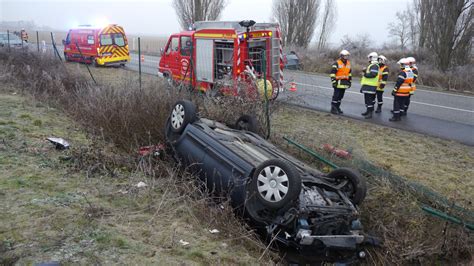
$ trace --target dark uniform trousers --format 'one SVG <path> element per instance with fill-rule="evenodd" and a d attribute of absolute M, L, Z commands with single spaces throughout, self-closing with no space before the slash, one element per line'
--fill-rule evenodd
<path fill-rule="evenodd" d="M 363 85 L 361 89 L 361 92 L 364 93 L 364 98 L 366 107 L 368 111 L 373 111 L 374 109 L 376 97 L 376 87 L 373 86 Z"/>
<path fill-rule="evenodd" d="M 407 96 L 394 96 L 393 111 L 394 114 L 400 114 L 404 112 L 404 109 L 408 100 L 409 100 L 409 95 L 405 95 Z"/>
<path fill-rule="evenodd" d="M 346 89 L 334 88 L 334 91 L 332 99 L 332 104 L 334 107 L 339 108 L 341 104 L 341 100 L 343 99 L 345 92 Z"/>

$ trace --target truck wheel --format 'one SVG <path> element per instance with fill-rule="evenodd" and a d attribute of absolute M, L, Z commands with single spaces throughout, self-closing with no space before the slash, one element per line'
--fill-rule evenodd
<path fill-rule="evenodd" d="M 170 115 L 171 130 L 176 133 L 181 133 L 189 123 L 192 123 L 197 120 L 197 116 L 196 107 L 192 102 L 185 100 L 181 100 L 176 102 Z"/>
<path fill-rule="evenodd" d="M 251 185 L 251 189 L 254 190 L 258 200 L 266 207 L 271 210 L 275 210 L 284 207 L 289 203 L 297 199 L 301 191 L 301 178 L 296 168 L 289 163 L 280 159 L 271 159 L 264 162 L 255 170 Z"/>
<path fill-rule="evenodd" d="M 257 120 L 255 116 L 249 115 L 241 115 L 236 122 L 235 127 L 238 130 L 244 130 L 252 132 L 258 134 Z"/>
<path fill-rule="evenodd" d="M 341 184 L 342 182 L 347 181 L 346 185 L 344 185 L 341 189 L 342 192 L 346 193 L 352 202 L 352 203 L 357 205 L 361 203 L 365 199 L 367 191 L 367 187 L 365 179 L 356 171 L 352 169 L 348 168 L 338 168 L 329 173 L 327 177 L 335 180 L 337 184 Z"/>

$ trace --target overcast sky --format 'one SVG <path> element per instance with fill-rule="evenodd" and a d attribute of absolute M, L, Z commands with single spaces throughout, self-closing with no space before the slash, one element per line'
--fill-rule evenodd
<path fill-rule="evenodd" d="M 82 24 L 93 24 L 99 21 L 106 21 L 124 26 L 126 32 L 135 34 L 158 35 L 166 35 L 181 30 L 170 0 L 140 0 L 136 1 L 126 0 L 30 0 L 0 0 L 0 21 L 16 21 L 21 20 L 32 21 L 41 26 L 48 26 L 55 29 L 64 30 Z M 387 33 L 387 24 L 393 20 L 397 11 L 403 11 L 411 0 L 335 0 L 337 5 L 337 20 L 335 29 L 330 38 L 330 43 L 337 44 L 342 37 L 347 34 L 351 36 L 367 33 L 378 45 L 389 41 Z M 228 0 L 228 4 L 223 13 L 220 20 L 233 20 L 252 19 L 258 22 L 271 21 L 272 0 Z"/>

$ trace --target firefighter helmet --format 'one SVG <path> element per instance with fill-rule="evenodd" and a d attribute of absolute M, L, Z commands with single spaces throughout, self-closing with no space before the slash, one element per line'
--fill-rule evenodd
<path fill-rule="evenodd" d="M 349 56 L 350 55 L 349 51 L 348 51 L 344 49 L 344 51 L 343 49 L 340 53 L 340 56 Z"/>
<path fill-rule="evenodd" d="M 385 56 L 381 55 L 379 55 L 378 58 L 378 62 L 384 64 L 386 64 L 387 60 L 387 58 Z"/>
<path fill-rule="evenodd" d="M 369 60 L 370 61 L 377 61 L 378 54 L 376 52 L 372 52 L 367 56 Z"/>
<path fill-rule="evenodd" d="M 416 62 L 415 58 L 413 57 L 408 57 L 406 58 L 409 62 L 409 64 L 415 64 Z"/>
<path fill-rule="evenodd" d="M 405 67 L 409 65 L 410 63 L 410 62 L 407 58 L 403 58 L 399 60 L 398 63 L 398 65 L 399 63 L 401 67 Z"/>

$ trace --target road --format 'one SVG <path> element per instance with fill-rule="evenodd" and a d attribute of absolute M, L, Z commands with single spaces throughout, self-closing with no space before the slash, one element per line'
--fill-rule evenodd
<path fill-rule="evenodd" d="M 381 114 L 374 114 L 373 119 L 365 119 L 359 114 L 365 111 L 363 95 L 359 92 L 360 88 L 359 81 L 355 78 L 353 87 L 347 90 L 341 106 L 344 112 L 344 116 L 364 121 L 441 138 L 456 141 L 467 145 L 474 146 L 474 97 L 470 96 L 434 91 L 419 85 L 415 94 L 412 98 L 408 115 L 399 122 L 388 122 L 391 115 L 390 111 L 393 104 L 393 98 L 390 94 L 393 84 L 388 83 L 384 99 L 383 110 Z M 303 107 L 320 111 L 329 112 L 331 99 L 333 90 L 328 76 L 297 71 L 285 71 L 284 75 L 286 82 L 293 81 L 297 84 L 297 92 L 284 91 L 278 99 Z M 157 68 L 160 57 L 145 55 L 142 64 L 142 73 L 157 75 Z M 138 54 L 131 54 L 131 61 L 125 68 L 134 71 L 138 71 Z M 62 46 L 57 48 L 62 55 Z"/>

